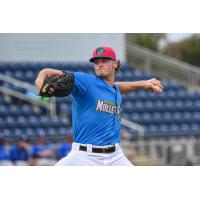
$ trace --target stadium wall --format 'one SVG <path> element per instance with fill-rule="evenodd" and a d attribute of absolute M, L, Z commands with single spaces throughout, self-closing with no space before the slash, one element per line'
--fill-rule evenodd
<path fill-rule="evenodd" d="M 88 33 L 11 33 L 7 34 L 3 32 L 0 36 L 0 62 L 57 62 L 87 62 L 91 55 L 93 50 L 98 46 L 110 46 L 114 48 L 121 62 L 126 62 L 126 53 L 125 34 L 121 33 L 96 34 Z"/>

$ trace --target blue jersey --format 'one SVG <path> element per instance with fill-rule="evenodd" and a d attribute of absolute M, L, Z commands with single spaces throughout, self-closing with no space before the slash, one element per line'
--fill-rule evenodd
<path fill-rule="evenodd" d="M 48 151 L 52 149 L 52 145 L 50 144 L 46 144 L 43 146 L 38 144 L 34 144 L 32 150 L 32 156 L 35 157 L 40 157 L 40 154 L 45 151 Z M 49 157 L 50 156 L 46 157 L 49 158 Z"/>
<path fill-rule="evenodd" d="M 0 145 L 0 161 L 9 160 L 9 153 L 6 147 L 2 145 Z"/>
<path fill-rule="evenodd" d="M 57 158 L 61 158 L 67 155 L 71 150 L 72 145 L 68 143 L 64 142 L 65 143 L 62 143 L 59 145 L 57 150 L 56 153 Z"/>
<path fill-rule="evenodd" d="M 10 157 L 11 161 L 15 162 L 16 161 L 22 160 L 24 161 L 28 161 L 30 157 L 30 155 L 27 149 L 21 149 L 18 145 L 14 144 L 16 145 L 13 145 L 10 151 Z"/>
<path fill-rule="evenodd" d="M 108 145 L 119 143 L 120 139 L 121 119 L 121 95 L 118 87 L 114 85 L 113 87 L 111 86 L 101 78 L 96 76 L 80 72 L 75 72 L 74 74 L 75 78 L 74 85 L 72 92 L 72 118 L 73 138 L 74 142 L 85 144 L 90 144 L 99 146 Z"/>

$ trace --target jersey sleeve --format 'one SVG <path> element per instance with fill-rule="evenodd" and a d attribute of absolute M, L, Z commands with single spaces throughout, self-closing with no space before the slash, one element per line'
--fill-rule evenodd
<path fill-rule="evenodd" d="M 76 97 L 80 97 L 84 96 L 84 95 L 86 92 L 89 85 L 90 77 L 91 76 L 87 74 L 82 72 L 75 72 L 74 75 L 74 86 L 72 92 L 72 96 Z"/>

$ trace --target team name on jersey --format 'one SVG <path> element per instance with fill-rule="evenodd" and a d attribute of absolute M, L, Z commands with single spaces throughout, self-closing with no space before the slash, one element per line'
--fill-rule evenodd
<path fill-rule="evenodd" d="M 102 100 L 97 100 L 96 109 L 96 111 L 104 112 L 119 116 L 120 118 L 121 116 L 121 104 L 119 104 L 117 105 L 111 102 L 106 101 Z"/>

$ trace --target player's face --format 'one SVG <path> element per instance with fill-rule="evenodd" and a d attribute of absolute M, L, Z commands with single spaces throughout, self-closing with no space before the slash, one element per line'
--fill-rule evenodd
<path fill-rule="evenodd" d="M 104 58 L 99 58 L 95 60 L 94 63 L 95 72 L 97 76 L 105 77 L 110 76 L 116 75 L 115 74 L 115 69 L 117 66 L 116 61 L 110 59 Z"/>
<path fill-rule="evenodd" d="M 25 149 L 28 145 L 29 144 L 25 141 L 21 141 L 19 142 L 19 146 L 21 149 Z"/>

